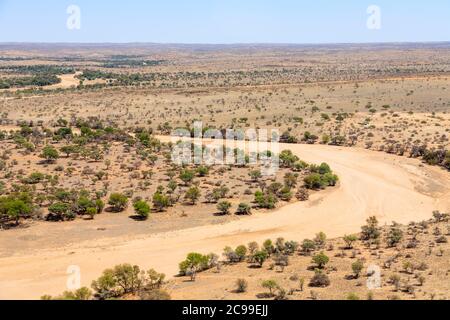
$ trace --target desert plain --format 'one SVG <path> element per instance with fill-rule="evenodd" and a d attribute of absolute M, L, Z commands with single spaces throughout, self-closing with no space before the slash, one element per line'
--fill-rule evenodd
<path fill-rule="evenodd" d="M 78 45 L 0 44 L 0 299 L 110 299 L 411 299 L 450 299 L 448 237 L 450 233 L 450 43 L 426 43 L 422 44 L 324 45 Z M 258 164 L 176 164 L 170 155 L 178 140 L 170 135 L 180 127 L 190 132 L 196 121 L 213 130 L 276 130 L 279 134 L 280 169 L 270 176 L 263 175 Z M 101 272 L 116 265 L 112 278 L 122 275 L 135 279 L 132 286 L 108 285 Z M 80 289 L 68 287 L 74 268 L 79 271 Z M 376 287 L 367 285 L 374 276 L 379 276 Z M 235 152 L 248 153 L 236 143 Z"/>

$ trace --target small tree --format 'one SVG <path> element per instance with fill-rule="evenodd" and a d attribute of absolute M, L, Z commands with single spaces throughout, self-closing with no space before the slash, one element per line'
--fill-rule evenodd
<path fill-rule="evenodd" d="M 58 151 L 52 146 L 48 145 L 44 147 L 40 156 L 40 157 L 45 159 L 48 163 L 51 163 L 55 161 L 59 158 L 59 154 Z"/>
<path fill-rule="evenodd" d="M 149 204 L 145 201 L 141 200 L 138 201 L 133 204 L 136 215 L 137 215 L 143 219 L 147 219 L 149 216 L 151 208 Z"/>
<path fill-rule="evenodd" d="M 386 238 L 386 242 L 388 246 L 389 247 L 393 247 L 397 245 L 402 239 L 403 237 L 403 231 L 396 227 L 392 227 L 389 232 Z"/>
<path fill-rule="evenodd" d="M 324 246 L 327 238 L 325 233 L 323 232 L 319 232 L 316 236 L 314 240 L 317 245 L 320 246 Z"/>
<path fill-rule="evenodd" d="M 262 282 L 262 287 L 269 290 L 269 293 L 273 298 L 274 294 L 274 290 L 278 288 L 279 287 L 276 281 L 274 280 L 266 280 Z"/>
<path fill-rule="evenodd" d="M 136 293 L 139 289 L 142 283 L 141 274 L 140 268 L 137 266 L 133 266 L 129 264 L 117 265 L 119 266 L 114 267 L 114 275 L 116 279 L 118 285 L 122 290 L 124 294 L 131 293 Z"/>
<path fill-rule="evenodd" d="M 330 280 L 328 276 L 320 270 L 316 270 L 314 275 L 309 284 L 310 287 L 328 287 L 330 284 Z"/>
<path fill-rule="evenodd" d="M 240 203 L 237 209 L 236 214 L 241 215 L 250 215 L 251 213 L 251 208 L 249 204 L 245 203 Z"/>
<path fill-rule="evenodd" d="M 247 253 L 247 249 L 246 246 L 242 245 L 236 248 L 235 253 L 239 260 L 239 261 L 243 261 L 245 258 Z"/>
<path fill-rule="evenodd" d="M 186 184 L 184 185 L 189 185 L 192 181 L 193 180 L 195 175 L 193 171 L 189 170 L 183 170 L 180 174 L 180 179 Z"/>
<path fill-rule="evenodd" d="M 199 166 L 197 169 L 197 173 L 200 177 L 204 177 L 208 175 L 209 171 L 209 168 L 205 166 Z"/>
<path fill-rule="evenodd" d="M 192 205 L 195 205 L 198 200 L 200 196 L 200 191 L 198 187 L 195 186 L 190 188 L 186 191 L 185 198 L 186 199 L 190 200 Z"/>
<path fill-rule="evenodd" d="M 106 269 L 98 279 L 92 282 L 91 286 L 96 292 L 96 296 L 100 299 L 108 299 L 119 296 L 120 294 L 117 289 L 117 281 L 115 277 L 113 269 Z"/>
<path fill-rule="evenodd" d="M 253 241 L 248 244 L 248 251 L 251 256 L 259 250 L 259 246 L 258 243 Z"/>
<path fill-rule="evenodd" d="M 221 214 L 226 215 L 228 215 L 230 213 L 230 209 L 232 205 L 231 204 L 229 201 L 223 201 L 218 203 L 217 208 Z"/>
<path fill-rule="evenodd" d="M 92 288 L 97 292 L 97 296 L 101 299 L 108 299 L 121 296 L 128 293 L 135 294 L 140 289 L 143 282 L 140 269 L 138 266 L 133 266 L 129 264 L 116 265 L 113 269 L 108 269 L 103 272 L 102 276 L 95 281 L 92 282 Z"/>
<path fill-rule="evenodd" d="M 258 181 L 262 176 L 262 174 L 260 170 L 253 170 L 248 173 L 248 174 L 254 182 Z"/>
<path fill-rule="evenodd" d="M 272 240 L 268 239 L 264 241 L 263 246 L 264 249 L 269 255 L 273 253 L 274 251 L 275 253 L 275 248 L 273 244 Z"/>
<path fill-rule="evenodd" d="M 62 220 L 66 220 L 64 219 L 73 217 L 73 213 L 71 212 L 70 207 L 67 203 L 58 202 L 53 204 L 48 208 L 49 214 L 48 219 L 51 220 L 57 220 L 55 221 Z"/>
<path fill-rule="evenodd" d="M 304 178 L 305 187 L 308 189 L 319 190 L 317 189 L 322 189 L 324 186 L 323 182 L 322 177 L 320 174 L 316 173 L 312 173 Z"/>
<path fill-rule="evenodd" d="M 291 187 L 285 186 L 279 191 L 278 195 L 280 199 L 287 202 L 291 200 L 293 196 L 293 194 L 290 188 Z"/>
<path fill-rule="evenodd" d="M 0 219 L 2 215 L 2 213 L 7 215 L 6 216 L 10 219 L 14 220 L 16 225 L 20 224 L 19 223 L 20 218 L 25 216 L 31 213 L 32 209 L 30 205 L 22 200 L 18 199 L 14 199 L 4 198 L 4 200 L 0 202 Z"/>
<path fill-rule="evenodd" d="M 355 243 L 358 239 L 359 238 L 355 235 L 345 235 L 344 238 L 344 240 L 346 244 L 346 249 L 352 249 L 353 247 L 354 241 Z"/>
<path fill-rule="evenodd" d="M 152 290 L 156 289 L 160 289 L 163 283 L 166 276 L 162 273 L 159 273 L 153 269 L 151 269 L 147 271 L 146 276 L 146 288 Z"/>
<path fill-rule="evenodd" d="M 236 253 L 231 247 L 228 246 L 224 248 L 223 256 L 225 256 L 228 260 L 229 263 L 233 263 L 240 262 L 241 259 L 238 257 Z"/>
<path fill-rule="evenodd" d="M 289 188 L 292 188 L 296 186 L 297 184 L 297 175 L 292 173 L 286 173 L 284 177 L 284 181 L 285 185 Z"/>
<path fill-rule="evenodd" d="M 361 238 L 361 240 L 367 241 L 370 240 L 375 240 L 379 238 L 381 234 L 380 230 L 378 226 L 378 221 L 376 217 L 372 216 L 367 219 L 367 225 L 362 227 Z"/>
<path fill-rule="evenodd" d="M 267 259 L 268 258 L 268 254 L 267 251 L 263 250 L 261 250 L 256 252 L 255 252 L 253 256 L 253 262 L 254 260 L 257 264 L 258 262 L 259 267 L 262 267 L 264 263 Z"/>
<path fill-rule="evenodd" d="M 278 200 L 276 196 L 272 193 L 269 193 L 265 194 L 261 191 L 257 191 L 255 194 L 255 201 L 257 204 L 259 208 L 271 209 L 275 208 L 276 204 Z"/>
<path fill-rule="evenodd" d="M 108 203 L 112 208 L 115 212 L 121 212 L 125 210 L 128 205 L 128 198 L 124 195 L 120 193 L 114 193 L 110 195 Z"/>
<path fill-rule="evenodd" d="M 236 284 L 236 292 L 239 293 L 243 293 L 247 291 L 248 286 L 248 282 L 244 279 L 237 279 Z"/>
<path fill-rule="evenodd" d="M 189 274 L 191 278 L 191 281 L 195 281 L 197 273 L 207 268 L 209 257 L 198 253 L 189 253 L 185 261 L 181 262 L 179 266 L 181 275 L 182 274 Z"/>
<path fill-rule="evenodd" d="M 352 270 L 354 274 L 355 278 L 359 278 L 360 275 L 364 267 L 364 264 L 362 260 L 357 260 L 356 262 L 352 263 Z"/>
<path fill-rule="evenodd" d="M 97 208 L 95 207 L 89 207 L 86 209 L 86 213 L 91 219 L 92 220 L 93 220 L 95 216 L 98 212 Z"/>
<path fill-rule="evenodd" d="M 72 154 L 77 152 L 79 147 L 71 145 L 66 145 L 68 146 L 63 146 L 60 150 L 61 152 L 66 154 L 67 158 Z"/>
<path fill-rule="evenodd" d="M 130 264 L 122 264 L 114 267 L 113 271 L 117 284 L 122 290 L 122 294 L 132 293 L 136 293 L 142 285 L 142 280 L 140 276 L 141 275 L 141 271 L 138 266 L 134 266 Z"/>
<path fill-rule="evenodd" d="M 103 211 L 105 206 L 104 202 L 100 199 L 96 199 L 95 202 L 95 206 L 97 210 L 98 215 L 99 214 L 103 212 L 101 211 Z"/>
<path fill-rule="evenodd" d="M 308 255 L 316 249 L 316 245 L 314 241 L 307 239 L 305 239 L 301 245 L 302 251 L 304 254 Z"/>
<path fill-rule="evenodd" d="M 316 264 L 319 269 L 323 269 L 325 266 L 329 261 L 329 257 L 324 254 L 325 253 L 321 252 L 312 257 L 312 262 Z"/>
<path fill-rule="evenodd" d="M 161 212 L 165 210 L 170 204 L 169 198 L 165 195 L 158 191 L 153 196 L 153 205 L 155 209 L 159 212 Z"/>

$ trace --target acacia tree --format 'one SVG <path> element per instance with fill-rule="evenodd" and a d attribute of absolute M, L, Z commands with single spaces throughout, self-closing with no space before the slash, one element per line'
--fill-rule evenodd
<path fill-rule="evenodd" d="M 92 282 L 92 288 L 97 292 L 97 296 L 101 299 L 108 299 L 121 296 L 121 295 L 129 293 L 136 293 L 142 285 L 142 281 L 140 269 L 138 266 L 133 266 L 129 264 L 123 264 L 110 269 L 105 270 L 100 278 Z"/>
<path fill-rule="evenodd" d="M 257 182 L 262 176 L 262 174 L 260 170 L 253 170 L 248 173 L 248 174 L 252 180 L 252 181 Z"/>
<path fill-rule="evenodd" d="M 372 216 L 367 219 L 367 225 L 363 226 L 362 229 L 361 236 L 361 240 L 368 241 L 373 241 L 379 239 L 379 238 L 381 234 L 380 230 L 378 226 L 378 221 L 376 217 Z"/>
<path fill-rule="evenodd" d="M 193 180 L 195 175 L 193 171 L 189 170 L 183 170 L 180 174 L 180 178 L 184 183 L 185 185 L 189 185 L 192 181 Z"/>
<path fill-rule="evenodd" d="M 256 262 L 260 268 L 263 266 L 264 262 L 268 259 L 269 255 L 267 251 L 265 250 L 262 250 L 255 252 L 252 257 L 252 260 Z"/>
<path fill-rule="evenodd" d="M 161 212 L 165 210 L 165 208 L 169 207 L 170 203 L 169 198 L 160 191 L 157 191 L 153 196 L 153 205 L 155 209 L 159 212 Z"/>
<path fill-rule="evenodd" d="M 209 259 L 208 256 L 203 255 L 198 253 L 189 253 L 185 261 L 181 262 L 179 266 L 181 275 L 182 274 L 186 274 L 190 275 L 191 281 L 195 281 L 197 273 L 207 268 Z"/>
<path fill-rule="evenodd" d="M 269 291 L 270 296 L 274 296 L 273 291 L 279 287 L 276 281 L 274 280 L 266 280 L 262 282 L 262 287 L 268 289 Z"/>
<path fill-rule="evenodd" d="M 22 200 L 9 197 L 0 198 L 0 219 L 2 216 L 15 221 L 15 224 L 18 225 L 21 217 L 31 214 L 32 209 L 30 205 Z"/>
<path fill-rule="evenodd" d="M 57 202 L 48 207 L 49 214 L 47 217 L 48 220 L 56 220 L 56 221 L 68 219 L 72 219 L 74 216 L 73 212 L 72 212 L 69 204 L 61 202 Z"/>
<path fill-rule="evenodd" d="M 230 213 L 230 209 L 232 205 L 231 204 L 229 201 L 222 201 L 217 205 L 217 209 L 219 210 L 221 214 L 226 215 Z"/>
<path fill-rule="evenodd" d="M 386 238 L 386 242 L 388 246 L 389 247 L 393 247 L 397 245 L 402 239 L 403 238 L 403 234 L 402 230 L 397 227 L 392 227 L 389 231 Z"/>
<path fill-rule="evenodd" d="M 147 219 L 149 216 L 149 215 L 151 208 L 149 204 L 146 201 L 140 200 L 136 202 L 135 202 L 133 206 L 136 214 L 143 219 Z"/>
<path fill-rule="evenodd" d="M 236 214 L 241 215 L 250 215 L 251 213 L 251 208 L 249 204 L 245 203 L 240 203 L 237 210 Z"/>
<path fill-rule="evenodd" d="M 344 240 L 346 244 L 346 249 L 353 249 L 353 245 L 358 239 L 359 238 L 355 235 L 345 235 L 344 238 Z"/>
<path fill-rule="evenodd" d="M 128 205 L 128 198 L 124 195 L 120 193 L 114 193 L 110 195 L 108 203 L 112 208 L 115 212 L 120 212 L 124 210 Z"/>
<path fill-rule="evenodd" d="M 329 258 L 322 252 L 319 253 L 314 256 L 313 255 L 312 262 L 316 264 L 319 269 L 323 269 L 328 262 L 329 262 Z"/>
<path fill-rule="evenodd" d="M 40 157 L 45 159 L 47 161 L 45 162 L 51 163 L 55 161 L 59 158 L 59 154 L 58 151 L 52 146 L 48 145 L 44 147 L 40 156 Z"/>
<path fill-rule="evenodd" d="M 355 278 L 359 278 L 360 275 L 364 267 L 364 264 L 362 260 L 357 260 L 356 262 L 352 263 L 352 270 L 354 274 Z"/>
<path fill-rule="evenodd" d="M 186 199 L 190 200 L 192 205 L 195 205 L 200 196 L 200 191 L 198 187 L 195 186 L 190 188 L 186 191 L 185 198 Z"/>

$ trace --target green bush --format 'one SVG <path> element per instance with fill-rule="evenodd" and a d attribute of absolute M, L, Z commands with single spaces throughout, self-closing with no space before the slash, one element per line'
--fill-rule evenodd
<path fill-rule="evenodd" d="M 221 214 L 226 215 L 230 213 L 230 209 L 232 206 L 230 202 L 228 201 L 223 201 L 218 203 L 217 208 Z"/>
<path fill-rule="evenodd" d="M 92 282 L 92 288 L 97 292 L 97 296 L 101 299 L 108 299 L 121 296 L 122 295 L 130 293 L 134 294 L 138 292 L 142 284 L 141 271 L 139 267 L 128 264 L 116 265 L 113 269 L 106 269 L 100 278 Z"/>
<path fill-rule="evenodd" d="M 259 191 L 258 190 L 255 194 L 255 202 L 258 206 L 260 208 L 271 209 L 275 208 L 276 204 L 278 200 L 274 194 L 270 193 L 264 194 L 263 192 Z"/>
<path fill-rule="evenodd" d="M 187 185 L 193 181 L 195 175 L 193 171 L 189 170 L 183 170 L 180 174 L 180 179 Z"/>
<path fill-rule="evenodd" d="M 196 203 L 200 197 L 201 193 L 200 194 L 200 189 L 197 187 L 195 186 L 190 188 L 186 191 L 185 198 L 185 199 L 190 200 L 191 204 L 193 205 L 197 204 Z"/>
<path fill-rule="evenodd" d="M 20 218 L 29 216 L 32 211 L 32 207 L 30 202 L 23 199 L 20 199 L 13 196 L 7 197 L 0 197 L 0 223 L 2 219 L 15 221 L 18 225 Z"/>
<path fill-rule="evenodd" d="M 244 279 L 239 279 L 237 280 L 236 281 L 236 292 L 239 293 L 243 293 L 247 291 L 248 286 L 248 282 Z"/>
<path fill-rule="evenodd" d="M 311 279 L 309 285 L 311 287 L 319 287 L 323 288 L 324 287 L 328 287 L 330 284 L 330 280 L 328 276 L 326 274 L 319 270 L 317 270 L 316 269 L 315 274 Z"/>
<path fill-rule="evenodd" d="M 304 180 L 305 186 L 306 188 L 316 190 L 324 188 L 325 185 L 323 179 L 322 181 L 322 176 L 318 173 L 312 173 L 305 177 Z"/>
<path fill-rule="evenodd" d="M 108 204 L 112 207 L 113 211 L 117 212 L 121 212 L 125 210 L 128 205 L 128 198 L 124 195 L 120 193 L 114 193 L 110 195 L 108 202 Z"/>
<path fill-rule="evenodd" d="M 367 225 L 362 227 L 361 238 L 361 240 L 367 241 L 372 240 L 376 240 L 380 237 L 381 233 L 381 232 L 378 226 L 378 221 L 377 219 L 374 215 L 373 217 L 369 217 L 367 220 Z"/>
<path fill-rule="evenodd" d="M 279 286 L 275 280 L 266 280 L 261 283 L 262 287 L 269 290 L 270 297 L 274 295 L 274 290 L 278 288 L 279 288 Z"/>
<path fill-rule="evenodd" d="M 135 214 L 144 219 L 147 219 L 149 216 L 151 209 L 150 205 L 145 201 L 141 200 L 136 202 L 135 202 L 133 206 L 134 206 Z"/>
<path fill-rule="evenodd" d="M 45 159 L 48 162 L 53 162 L 59 158 L 59 154 L 58 151 L 52 146 L 48 145 L 44 147 L 40 156 L 40 157 Z"/>
<path fill-rule="evenodd" d="M 312 262 L 316 264 L 319 269 L 323 269 L 325 266 L 329 261 L 329 257 L 327 256 L 322 252 L 320 252 L 320 253 L 313 256 L 312 261 Z"/>
<path fill-rule="evenodd" d="M 197 273 L 205 270 L 210 268 L 210 260 L 209 256 L 196 253 L 191 253 L 187 255 L 186 260 L 182 261 L 179 265 L 179 269 L 180 275 L 190 275 L 192 281 L 194 281 Z"/>
<path fill-rule="evenodd" d="M 153 205 L 155 209 L 159 212 L 161 212 L 165 210 L 170 204 L 170 199 L 165 195 L 158 191 L 153 196 Z"/>
<path fill-rule="evenodd" d="M 240 203 L 237 209 L 236 214 L 241 215 L 250 215 L 251 213 L 251 206 L 246 203 Z"/>
<path fill-rule="evenodd" d="M 396 227 L 392 227 L 389 231 L 387 236 L 386 238 L 386 242 L 388 246 L 389 247 L 393 247 L 397 245 L 401 241 L 403 237 L 403 231 Z"/>
<path fill-rule="evenodd" d="M 269 255 L 267 251 L 265 250 L 261 250 L 256 252 L 253 254 L 252 260 L 258 263 L 259 267 L 262 267 L 265 261 L 268 259 Z"/>
<path fill-rule="evenodd" d="M 363 261 L 359 260 L 355 261 L 357 262 L 352 263 L 352 270 L 355 276 L 355 278 L 359 278 L 360 275 L 364 267 L 364 265 Z"/>
<path fill-rule="evenodd" d="M 61 202 L 57 202 L 49 206 L 48 211 L 49 211 L 49 215 L 47 216 L 47 220 L 57 221 L 70 220 L 74 218 L 75 214 L 73 213 L 69 204 Z"/>

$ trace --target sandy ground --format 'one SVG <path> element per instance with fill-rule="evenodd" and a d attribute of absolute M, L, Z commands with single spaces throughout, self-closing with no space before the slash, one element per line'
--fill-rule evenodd
<path fill-rule="evenodd" d="M 433 210 L 450 211 L 450 173 L 436 167 L 423 166 L 418 160 L 353 148 L 339 148 L 317 145 L 281 145 L 282 149 L 290 149 L 305 161 L 315 163 L 323 161 L 329 163 L 341 179 L 340 187 L 314 195 L 309 202 L 292 204 L 267 214 L 258 214 L 249 218 L 221 225 L 205 226 L 177 231 L 150 235 L 132 239 L 125 237 L 82 242 L 65 248 L 32 250 L 26 253 L 0 258 L 0 299 L 36 299 L 45 294 L 58 294 L 65 290 L 68 277 L 66 273 L 69 266 L 76 265 L 80 267 L 82 285 L 89 286 L 92 280 L 98 277 L 104 269 L 125 262 L 139 265 L 144 268 L 153 268 L 170 276 L 176 275 L 178 263 L 183 260 L 187 253 L 194 251 L 205 253 L 214 252 L 220 254 L 226 245 L 234 246 L 264 239 L 281 237 L 299 241 L 320 231 L 325 232 L 329 238 L 341 236 L 345 234 L 358 232 L 368 216 L 376 215 L 383 224 L 395 221 L 401 223 L 428 219 Z"/>

